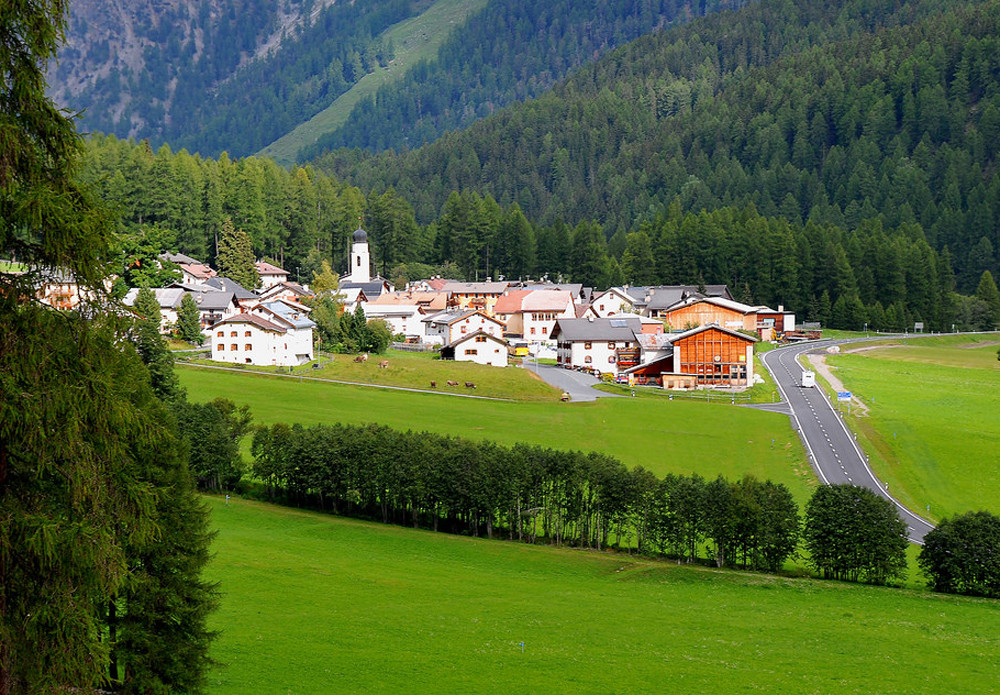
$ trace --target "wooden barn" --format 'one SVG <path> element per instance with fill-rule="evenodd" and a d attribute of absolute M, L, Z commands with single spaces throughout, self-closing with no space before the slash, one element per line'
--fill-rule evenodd
<path fill-rule="evenodd" d="M 753 383 L 753 346 L 757 339 L 746 334 L 714 324 L 710 324 L 670 336 L 668 349 L 661 348 L 656 358 L 624 371 L 639 384 L 654 384 L 669 388 L 726 387 L 750 387 Z"/>

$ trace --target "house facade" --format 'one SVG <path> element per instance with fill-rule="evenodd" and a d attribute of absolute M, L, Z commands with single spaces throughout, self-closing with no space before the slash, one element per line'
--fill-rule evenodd
<path fill-rule="evenodd" d="M 258 304 L 249 310 L 218 322 L 210 329 L 212 359 L 221 362 L 270 366 L 295 366 L 307 363 L 313 359 L 313 329 L 316 325 L 307 317 L 305 308 L 293 306 L 280 301 Z"/>
<path fill-rule="evenodd" d="M 557 345 L 556 354 L 557 364 L 565 367 L 592 370 L 596 372 L 617 374 L 623 368 L 629 367 L 639 362 L 640 339 L 645 329 L 651 333 L 662 332 L 662 326 L 650 324 L 645 326 L 641 318 L 635 315 L 627 317 L 617 317 L 589 319 L 567 319 L 557 321 L 552 333 Z"/>
<path fill-rule="evenodd" d="M 666 389 L 684 389 L 707 387 L 741 388 L 751 386 L 754 380 L 753 347 L 757 339 L 744 333 L 711 324 L 680 333 L 666 336 L 669 344 L 660 346 L 660 350 L 654 355 L 647 353 L 650 359 L 644 359 L 642 363 L 623 371 L 639 384 L 658 385 Z"/>
<path fill-rule="evenodd" d="M 502 322 L 480 311 L 458 311 L 442 312 L 422 319 L 425 326 L 425 342 L 443 345 L 448 345 L 462 337 L 478 331 L 484 332 L 497 338 L 503 339 L 505 327 Z"/>
<path fill-rule="evenodd" d="M 487 366 L 504 367 L 508 366 L 508 345 L 505 340 L 480 330 L 460 337 L 455 341 L 442 347 L 441 352 L 442 359 L 453 359 L 457 361 L 473 362 Z"/>

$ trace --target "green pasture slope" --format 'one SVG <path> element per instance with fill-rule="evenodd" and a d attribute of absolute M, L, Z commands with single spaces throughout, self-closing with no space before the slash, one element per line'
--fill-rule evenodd
<path fill-rule="evenodd" d="M 808 498 L 816 482 L 801 445 L 786 416 L 721 403 L 711 404 L 653 399 L 609 398 L 592 403 L 510 402 L 344 385 L 191 367 L 177 370 L 191 400 L 206 401 L 221 397 L 250 406 L 256 423 L 265 424 L 280 422 L 305 424 L 376 422 L 404 430 L 427 431 L 512 444 L 522 442 L 560 449 L 606 452 L 618 458 L 629 467 L 641 465 L 657 474 L 697 472 L 710 480 L 721 474 L 733 480 L 748 473 L 788 485 L 801 506 Z"/>
<path fill-rule="evenodd" d="M 876 473 L 890 485 L 890 491 L 913 509 L 928 514 L 933 520 L 965 511 L 985 509 L 1000 514 L 1000 363 L 997 359 L 1000 334 L 909 339 L 902 345 L 830 355 L 827 360 L 843 383 L 870 408 L 867 416 L 853 411 L 849 420 L 869 454 Z"/>
<path fill-rule="evenodd" d="M 469 15 L 485 6 L 487 0 L 437 0 L 422 14 L 395 25 L 384 32 L 384 38 L 392 41 L 395 48 L 395 58 L 387 68 L 381 68 L 365 76 L 348 91 L 340 96 L 327 108 L 262 150 L 257 154 L 273 158 L 282 166 L 289 166 L 295 162 L 300 149 L 315 142 L 319 136 L 334 130 L 345 122 L 353 109 L 363 98 L 374 95 L 380 87 L 402 77 L 408 69 L 421 60 L 431 60 L 436 57 L 438 50 L 453 28 L 462 24 Z"/>
<path fill-rule="evenodd" d="M 911 591 L 686 567 L 610 553 L 587 552 L 467 538 L 361 522 L 239 500 L 225 503 L 208 497 L 217 536 L 208 578 L 221 583 L 222 603 L 211 624 L 221 632 L 211 654 L 222 665 L 209 674 L 210 695 L 368 693 L 730 693 L 754 691 L 781 693 L 994 693 L 1000 680 L 1000 603 Z"/>

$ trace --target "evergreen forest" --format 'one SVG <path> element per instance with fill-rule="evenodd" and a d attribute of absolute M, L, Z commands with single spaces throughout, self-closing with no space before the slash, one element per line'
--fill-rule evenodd
<path fill-rule="evenodd" d="M 569 0 L 535 3 L 518 0 L 494 0 L 450 35 L 434 60 L 420 62 L 398 83 L 382 87 L 374 98 L 361 101 L 343 126 L 321 138 L 299 155 L 305 161 L 326 149 L 344 147 L 380 151 L 388 148 L 411 149 L 432 141 L 449 131 L 464 128 L 508 105 L 541 96 L 572 71 L 615 48 L 648 33 L 708 13 L 739 6 L 741 0 L 703 0 L 695 4 L 685 0 L 622 0 L 575 2 Z"/>

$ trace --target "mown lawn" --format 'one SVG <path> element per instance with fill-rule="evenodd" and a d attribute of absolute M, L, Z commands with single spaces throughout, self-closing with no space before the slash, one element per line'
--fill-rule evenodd
<path fill-rule="evenodd" d="M 559 401 L 560 392 L 548 385 L 528 370 L 516 367 L 513 359 L 507 368 L 489 367 L 472 363 L 438 359 L 437 354 L 389 350 L 385 355 L 370 355 L 367 361 L 355 362 L 357 355 L 324 353 L 318 358 L 319 368 L 309 366 L 292 368 L 284 367 L 244 367 L 239 364 L 240 370 L 272 374 L 290 374 L 313 378 L 368 384 L 376 384 L 432 391 L 506 399 L 534 401 Z M 197 364 L 213 366 L 232 366 L 201 359 Z M 475 389 L 465 386 L 467 382 L 474 384 Z M 384 361 L 389 364 L 385 367 L 379 365 Z M 449 386 L 448 381 L 458 382 Z"/>
<path fill-rule="evenodd" d="M 806 501 L 816 483 L 799 440 L 786 416 L 720 403 L 679 402 L 660 399 L 606 398 L 593 403 L 509 402 L 344 385 L 256 374 L 181 367 L 177 371 L 192 400 L 207 401 L 220 396 L 250 406 L 257 424 L 281 422 L 309 424 L 337 422 L 352 423 L 375 422 L 398 428 L 487 439 L 509 444 L 523 442 L 561 449 L 606 452 L 631 467 L 641 465 L 657 474 L 697 472 L 709 479 L 721 475 L 734 479 L 748 473 L 788 485 L 800 504 Z"/>
<path fill-rule="evenodd" d="M 1000 682 L 1000 603 L 938 596 L 922 591 L 877 588 L 721 571 L 638 559 L 619 554 L 578 551 L 457 537 L 354 521 L 239 500 L 208 499 L 217 533 L 208 577 L 219 582 L 223 600 L 211 623 L 221 633 L 211 653 L 222 665 L 210 674 L 211 695 L 310 693 L 646 693 L 651 692 L 918 693 L 994 693 Z"/>
<path fill-rule="evenodd" d="M 863 350 L 828 356 L 827 361 L 847 387 L 870 408 L 867 417 L 854 411 L 849 419 L 869 453 L 876 473 L 890 485 L 890 491 L 913 509 L 928 514 L 933 519 L 968 510 L 986 509 L 1000 514 L 1000 362 L 996 359 L 1000 334 L 911 339 L 905 345 Z"/>

